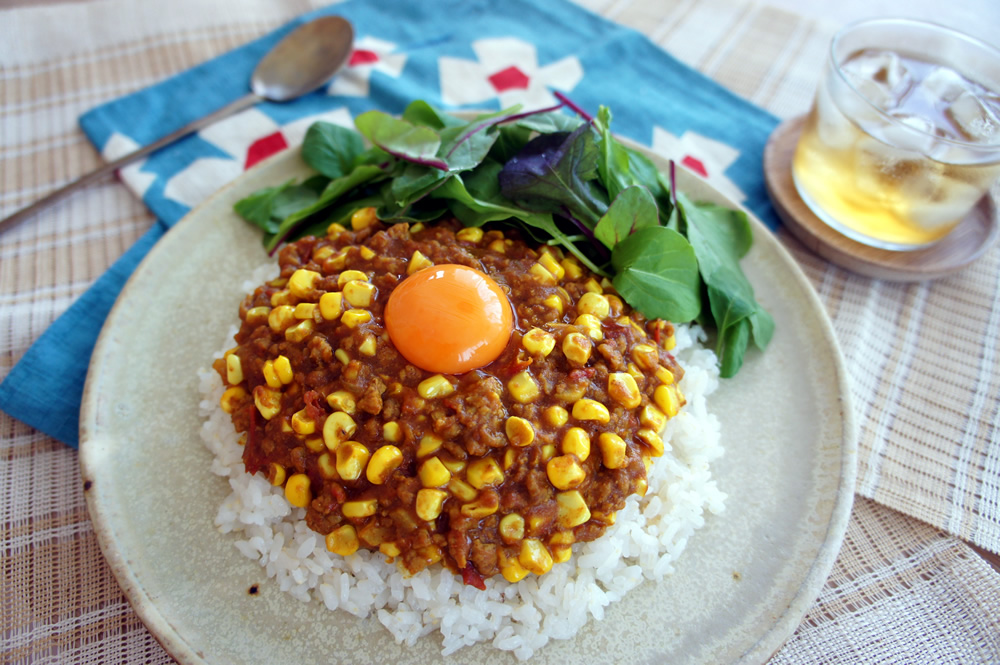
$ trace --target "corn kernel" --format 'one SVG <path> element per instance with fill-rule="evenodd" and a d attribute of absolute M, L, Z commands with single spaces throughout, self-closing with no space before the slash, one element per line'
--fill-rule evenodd
<path fill-rule="evenodd" d="M 284 466 L 278 463 L 272 462 L 268 466 L 268 475 L 267 473 L 268 480 L 272 486 L 281 486 L 285 483 L 286 477 L 286 470 Z"/>
<path fill-rule="evenodd" d="M 563 300 L 557 295 L 553 294 L 542 301 L 548 307 L 556 311 L 558 315 L 562 315 L 564 310 Z"/>
<path fill-rule="evenodd" d="M 335 451 L 343 442 L 348 441 L 357 429 L 357 424 L 351 416 L 344 412 L 339 411 L 330 414 L 324 423 L 323 430 L 323 439 L 326 446 L 330 451 Z"/>
<path fill-rule="evenodd" d="M 294 307 L 293 314 L 294 318 L 298 320 L 312 320 L 314 317 L 314 313 L 318 310 L 318 305 L 315 303 L 299 303 Z"/>
<path fill-rule="evenodd" d="M 606 526 L 611 526 L 615 525 L 617 513 L 613 512 L 606 513 L 600 512 L 592 512 L 592 519 L 596 522 L 603 524 Z"/>
<path fill-rule="evenodd" d="M 341 322 L 349 328 L 355 328 L 371 320 L 372 316 L 369 311 L 361 309 L 348 309 L 341 317 Z"/>
<path fill-rule="evenodd" d="M 431 457 L 420 466 L 418 471 L 418 475 L 424 488 L 439 487 L 448 484 L 451 478 L 451 474 L 438 457 Z"/>
<path fill-rule="evenodd" d="M 521 540 L 524 538 L 525 526 L 524 518 L 519 514 L 515 513 L 511 513 L 500 519 L 498 530 L 500 535 L 506 544 L 512 544 Z"/>
<path fill-rule="evenodd" d="M 582 462 L 586 460 L 590 454 L 591 446 L 589 434 L 583 428 L 577 427 L 572 427 L 564 435 L 561 444 L 561 451 L 565 454 L 570 454 L 575 455 Z"/>
<path fill-rule="evenodd" d="M 577 400 L 573 405 L 572 412 L 573 417 L 580 420 L 596 421 L 602 423 L 608 423 L 610 420 L 610 414 L 606 406 L 592 399 L 586 398 Z"/>
<path fill-rule="evenodd" d="M 383 431 L 382 435 L 384 440 L 393 443 L 399 443 L 402 439 L 402 430 L 397 421 L 391 421 L 383 424 Z"/>
<path fill-rule="evenodd" d="M 317 272 L 305 269 L 298 269 L 290 276 L 288 284 L 288 288 L 292 295 L 300 299 L 306 299 L 314 290 L 316 281 L 320 279 L 321 275 Z"/>
<path fill-rule="evenodd" d="M 552 444 L 546 444 L 542 446 L 541 453 L 541 457 L 542 461 L 547 461 L 553 457 L 555 453 L 555 446 Z"/>
<path fill-rule="evenodd" d="M 540 263 L 535 263 L 529 268 L 529 272 L 535 279 L 535 280 L 544 285 L 555 285 L 557 281 L 554 275 L 544 266 Z"/>
<path fill-rule="evenodd" d="M 339 318 L 342 312 L 342 306 L 343 294 L 340 292 L 327 292 L 320 297 L 319 304 L 320 313 L 323 319 L 328 320 L 333 320 Z"/>
<path fill-rule="evenodd" d="M 590 338 L 578 332 L 571 332 L 564 337 L 562 345 L 562 349 L 563 353 L 572 366 L 578 367 L 582 367 L 589 361 L 593 345 Z"/>
<path fill-rule="evenodd" d="M 484 233 L 480 227 L 467 227 L 460 230 L 456 233 L 456 239 L 463 242 L 477 243 L 482 240 Z"/>
<path fill-rule="evenodd" d="M 536 539 L 524 539 L 521 544 L 521 549 L 518 559 L 519 563 L 528 571 L 537 575 L 541 575 L 551 570 L 553 563 L 552 557 L 549 551 L 541 541 Z"/>
<path fill-rule="evenodd" d="M 411 257 L 407 269 L 407 274 L 411 275 L 423 269 L 430 267 L 435 264 L 418 250 L 416 250 Z"/>
<path fill-rule="evenodd" d="M 609 432 L 602 432 L 598 438 L 598 446 L 601 452 L 603 465 L 607 468 L 612 469 L 620 468 L 624 464 L 627 450 L 626 442 L 617 434 Z"/>
<path fill-rule="evenodd" d="M 351 224 L 352 230 L 357 231 L 370 227 L 377 222 L 376 208 L 371 206 L 360 208 L 353 213 L 351 217 Z"/>
<path fill-rule="evenodd" d="M 370 483 L 381 485 L 385 483 L 390 475 L 400 466 L 403 460 L 402 452 L 395 446 L 391 445 L 387 445 L 379 448 L 373 453 L 366 469 L 366 476 Z"/>
<path fill-rule="evenodd" d="M 505 423 L 505 432 L 510 443 L 515 446 L 523 447 L 531 444 L 534 439 L 535 435 L 534 429 L 530 421 L 517 416 L 510 416 Z"/>
<path fill-rule="evenodd" d="M 248 393 L 243 387 L 235 386 L 225 390 L 220 399 L 220 405 L 224 412 L 231 415 L 236 409 L 238 403 L 245 399 Z"/>
<path fill-rule="evenodd" d="M 581 296 L 576 305 L 577 311 L 581 314 L 589 314 L 600 319 L 604 319 L 609 315 L 610 309 L 610 304 L 608 298 L 604 295 L 587 291 Z"/>
<path fill-rule="evenodd" d="M 557 531 L 551 535 L 549 539 L 549 545 L 571 545 L 576 542 L 575 536 L 572 531 Z"/>
<path fill-rule="evenodd" d="M 460 474 L 466 467 L 466 461 L 462 459 L 458 459 L 450 457 L 445 457 L 440 459 L 451 474 Z"/>
<path fill-rule="evenodd" d="M 271 310 L 271 308 L 266 306 L 257 306 L 246 311 L 246 323 L 253 325 L 258 325 L 266 321 Z"/>
<path fill-rule="evenodd" d="M 352 416 L 356 411 L 356 400 L 353 394 L 345 390 L 340 390 L 329 394 L 326 398 L 328 405 L 336 411 L 342 411 Z"/>
<path fill-rule="evenodd" d="M 282 332 L 295 323 L 294 310 L 290 305 L 280 305 L 272 309 L 268 315 L 268 324 L 272 331 L 277 332 Z"/>
<path fill-rule="evenodd" d="M 629 362 L 626 367 L 626 371 L 638 382 L 640 380 L 644 380 L 645 376 L 642 372 L 634 362 Z"/>
<path fill-rule="evenodd" d="M 513 399 L 520 403 L 529 403 L 538 397 L 541 391 L 539 386 L 531 374 L 525 370 L 520 372 L 509 380 L 507 386 Z"/>
<path fill-rule="evenodd" d="M 504 455 L 503 468 L 505 471 L 510 469 L 514 464 L 517 459 L 518 452 L 515 448 L 509 447 L 505 449 Z"/>
<path fill-rule="evenodd" d="M 570 529 L 580 525 L 588 521 L 591 515 L 589 508 L 578 490 L 571 490 L 563 492 L 557 493 L 556 498 L 558 506 L 557 518 L 557 522 L 560 527 L 564 529 Z"/>
<path fill-rule="evenodd" d="M 281 409 L 281 393 L 275 390 L 269 389 L 262 386 L 258 386 L 254 388 L 253 394 L 255 405 L 262 416 L 265 420 L 269 420 L 279 413 Z"/>
<path fill-rule="evenodd" d="M 595 341 L 603 341 L 603 330 L 600 320 L 595 316 L 591 314 L 581 314 L 574 320 L 574 324 L 583 327 L 588 337 Z"/>
<path fill-rule="evenodd" d="M 636 436 L 650 449 L 650 454 L 654 457 L 659 457 L 663 455 L 665 448 L 664 442 L 658 432 L 648 428 L 641 428 L 636 432 Z"/>
<path fill-rule="evenodd" d="M 568 490 L 579 486 L 586 479 L 586 474 L 575 455 L 562 455 L 551 458 L 546 465 L 546 474 L 551 484 L 559 490 Z"/>
<path fill-rule="evenodd" d="M 471 462 L 468 466 L 466 477 L 467 482 L 476 489 L 481 489 L 487 486 L 494 486 L 503 483 L 504 477 L 503 472 L 495 458 L 491 457 L 485 457 Z"/>
<path fill-rule="evenodd" d="M 282 305 L 292 305 L 292 295 L 288 289 L 283 289 L 272 294 L 270 298 L 270 306 L 275 307 Z"/>
<path fill-rule="evenodd" d="M 347 231 L 346 227 L 338 222 L 334 222 L 329 224 L 326 230 L 328 236 L 333 237 L 338 235 Z"/>
<path fill-rule="evenodd" d="M 317 464 L 321 474 L 324 478 L 338 480 L 340 479 L 339 474 L 336 468 L 336 461 L 334 456 L 329 452 L 324 452 L 317 457 Z"/>
<path fill-rule="evenodd" d="M 508 557 L 501 551 L 499 558 L 500 560 L 499 565 L 501 574 L 505 580 L 511 583 L 517 582 L 528 576 L 529 571 L 522 566 L 517 558 L 513 557 Z"/>
<path fill-rule="evenodd" d="M 544 412 L 543 415 L 546 421 L 552 426 L 557 428 L 565 425 L 568 420 L 569 414 L 565 408 L 561 406 L 556 405 L 548 407 Z"/>
<path fill-rule="evenodd" d="M 329 274 L 343 270 L 347 261 L 347 249 L 341 249 L 323 262 L 322 266 L 325 273 Z"/>
<path fill-rule="evenodd" d="M 422 222 L 417 222 L 410 225 L 408 229 L 411 235 L 419 233 L 425 229 L 426 225 Z"/>
<path fill-rule="evenodd" d="M 496 513 L 499 508 L 499 496 L 493 491 L 488 491 L 480 494 L 475 500 L 462 505 L 460 511 L 462 515 L 471 518 L 480 519 Z"/>
<path fill-rule="evenodd" d="M 555 344 L 555 337 L 550 333 L 538 328 L 533 328 L 524 334 L 522 338 L 522 346 L 532 355 L 544 357 L 548 356 L 554 348 Z"/>
<path fill-rule="evenodd" d="M 417 388 L 418 395 L 425 399 L 433 399 L 451 394 L 454 390 L 454 386 L 447 378 L 440 374 L 438 374 L 421 381 Z"/>
<path fill-rule="evenodd" d="M 321 436 L 317 437 L 308 437 L 303 441 L 307 449 L 314 453 L 319 453 L 325 451 L 325 445 Z"/>
<path fill-rule="evenodd" d="M 609 396 L 623 406 L 629 409 L 638 407 L 641 403 L 641 394 L 635 379 L 632 375 L 624 372 L 609 373 L 608 384 L 608 392 Z"/>
<path fill-rule="evenodd" d="M 506 246 L 503 240 L 494 240 L 489 243 L 488 247 L 490 250 L 500 254 L 505 254 L 506 250 Z"/>
<path fill-rule="evenodd" d="M 227 381 L 230 385 L 236 385 L 242 383 L 244 376 L 243 374 L 241 360 L 239 356 L 235 354 L 229 354 L 225 359 L 226 363 Z"/>
<path fill-rule="evenodd" d="M 307 507 L 312 500 L 309 477 L 303 473 L 296 473 L 289 477 L 285 486 L 285 497 L 291 505 L 302 508 Z"/>
<path fill-rule="evenodd" d="M 290 433 L 294 432 L 289 421 L 288 417 L 284 417 L 280 419 L 280 425 L 282 433 Z"/>
<path fill-rule="evenodd" d="M 632 356 L 637 365 L 644 370 L 655 370 L 659 365 L 659 360 L 658 353 L 655 347 L 647 344 L 636 344 L 632 349 Z"/>
<path fill-rule="evenodd" d="M 316 428 L 315 422 L 307 416 L 305 408 L 291 415 L 291 427 L 298 435 L 305 436 L 314 433 Z"/>
<path fill-rule="evenodd" d="M 565 270 L 555 257 L 548 251 L 544 251 L 537 262 L 543 267 L 553 276 L 556 281 L 561 281 L 565 274 Z"/>
<path fill-rule="evenodd" d="M 599 282 L 594 278 L 592 277 L 584 283 L 584 287 L 587 291 L 598 294 L 603 294 L 603 289 Z"/>
<path fill-rule="evenodd" d="M 554 563 L 564 563 L 570 559 L 572 555 L 572 549 L 570 546 L 560 545 L 550 547 L 552 558 Z"/>
<path fill-rule="evenodd" d="M 415 506 L 415 512 L 420 519 L 426 521 L 433 521 L 441 514 L 445 500 L 448 498 L 448 492 L 439 489 L 423 488 L 417 492 Z"/>
<path fill-rule="evenodd" d="M 582 268 L 576 259 L 572 257 L 566 257 L 560 262 L 565 271 L 564 273 L 567 279 L 574 280 L 580 278 L 583 274 Z"/>
<path fill-rule="evenodd" d="M 273 389 L 278 389 L 283 385 L 278 377 L 273 365 L 273 360 L 267 360 L 262 367 L 262 374 L 266 384 Z"/>
<path fill-rule="evenodd" d="M 458 478 L 452 478 L 448 483 L 448 490 L 461 501 L 466 502 L 473 501 L 478 495 L 477 490 L 467 483 Z"/>
<path fill-rule="evenodd" d="M 663 385 L 672 385 L 675 381 L 675 376 L 668 368 L 660 366 L 655 370 L 655 375 Z"/>
<path fill-rule="evenodd" d="M 350 357 L 344 349 L 338 348 L 334 354 L 335 358 L 344 365 L 347 365 L 350 361 Z"/>
<path fill-rule="evenodd" d="M 362 281 L 358 279 L 354 279 L 347 282 L 343 287 L 342 291 L 344 299 L 352 306 L 356 308 L 370 307 L 376 295 L 376 287 L 368 281 Z"/>
<path fill-rule="evenodd" d="M 362 444 L 356 441 L 346 441 L 336 448 L 336 467 L 338 474 L 343 480 L 350 481 L 357 480 L 361 475 L 365 468 L 370 456 L 368 449 Z"/>
<path fill-rule="evenodd" d="M 674 385 L 659 385 L 654 392 L 654 401 L 667 418 L 672 418 L 677 414 L 682 404 L 680 393 Z"/>
<path fill-rule="evenodd" d="M 676 346 L 676 339 L 675 335 L 671 334 L 663 338 L 661 345 L 667 351 L 672 351 Z"/>
<path fill-rule="evenodd" d="M 443 441 L 440 437 L 432 434 L 427 434 L 422 436 L 418 444 L 416 454 L 418 458 L 430 455 L 436 452 L 441 448 Z"/>
<path fill-rule="evenodd" d="M 365 499 L 365 500 L 346 501 L 342 506 L 342 514 L 348 518 L 361 518 L 373 516 L 377 511 L 377 499 Z"/>
<path fill-rule="evenodd" d="M 361 258 L 367 261 L 373 259 L 377 254 L 370 248 L 366 246 L 362 246 L 359 250 L 359 254 Z"/>
<path fill-rule="evenodd" d="M 648 482 L 646 478 L 641 478 L 636 480 L 635 485 L 635 494 L 641 497 L 645 496 L 648 490 Z"/>
<path fill-rule="evenodd" d="M 651 429 L 658 433 L 662 431 L 666 425 L 667 417 L 660 409 L 653 405 L 647 403 L 640 411 L 639 415 L 640 423 L 643 427 Z"/>
<path fill-rule="evenodd" d="M 294 374 L 289 359 L 283 355 L 279 355 L 273 362 L 273 368 L 277 377 L 282 384 L 286 385 L 292 382 Z"/>
<path fill-rule="evenodd" d="M 355 526 L 348 524 L 339 527 L 328 534 L 325 539 L 325 543 L 328 551 L 341 556 L 349 556 L 355 553 L 359 549 L 360 545 Z"/>
<path fill-rule="evenodd" d="M 366 282 L 368 279 L 368 275 L 362 271 L 354 269 L 350 269 L 342 272 L 338 277 L 338 285 L 342 290 L 350 281 L 355 281 Z"/>
<path fill-rule="evenodd" d="M 376 336 L 369 334 L 365 335 L 361 344 L 359 345 L 358 350 L 361 355 L 369 357 L 374 357 L 377 352 L 377 345 Z"/>

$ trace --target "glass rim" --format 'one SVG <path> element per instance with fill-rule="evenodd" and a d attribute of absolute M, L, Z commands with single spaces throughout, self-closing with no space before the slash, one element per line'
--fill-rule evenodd
<path fill-rule="evenodd" d="M 923 136 L 930 137 L 939 142 L 963 148 L 971 148 L 990 152 L 1000 150 L 1000 131 L 989 143 L 975 142 L 942 136 L 909 125 L 882 109 L 860 91 L 845 73 L 836 55 L 837 45 L 849 34 L 860 28 L 882 25 L 907 26 L 919 29 L 929 29 L 952 37 L 988 52 L 1000 63 L 1000 49 L 966 33 L 935 22 L 908 18 L 890 18 L 885 17 L 862 19 L 846 24 L 837 31 L 831 40 L 828 51 L 829 62 L 840 80 L 847 85 L 850 90 L 880 116 L 891 124 Z M 965 73 L 959 72 L 964 77 Z"/>

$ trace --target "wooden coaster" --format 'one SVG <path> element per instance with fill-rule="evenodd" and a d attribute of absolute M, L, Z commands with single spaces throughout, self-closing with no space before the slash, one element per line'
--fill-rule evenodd
<path fill-rule="evenodd" d="M 998 236 L 997 206 L 989 195 L 985 196 L 950 234 L 934 245 L 923 249 L 908 251 L 892 251 L 871 247 L 848 238 L 819 219 L 801 199 L 794 184 L 791 172 L 792 157 L 804 122 L 804 115 L 786 121 L 779 125 L 770 136 L 764 151 L 763 164 L 768 192 L 779 216 L 791 232 L 807 247 L 829 261 L 857 273 L 874 278 L 898 281 L 918 281 L 937 278 L 962 270 L 984 254 Z"/>

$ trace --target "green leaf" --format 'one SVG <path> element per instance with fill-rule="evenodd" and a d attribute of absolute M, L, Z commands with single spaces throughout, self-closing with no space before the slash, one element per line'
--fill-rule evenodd
<path fill-rule="evenodd" d="M 415 125 L 424 125 L 432 128 L 438 130 L 451 126 L 457 126 L 464 125 L 465 121 L 443 112 L 435 108 L 423 100 L 415 100 L 409 104 L 402 114 L 403 119 Z"/>
<path fill-rule="evenodd" d="M 273 249 L 301 222 L 335 204 L 340 197 L 361 185 L 377 179 L 384 175 L 384 171 L 376 166 L 365 165 L 355 168 L 351 173 L 340 178 L 332 179 L 314 203 L 284 218 L 274 236 L 266 245 L 269 251 Z"/>
<path fill-rule="evenodd" d="M 594 228 L 594 236 L 610 249 L 614 248 L 619 242 L 635 231 L 645 227 L 658 226 L 658 214 L 656 204 L 652 196 L 646 188 L 639 186 L 631 186 L 622 190 L 609 207 L 607 211 Z"/>
<path fill-rule="evenodd" d="M 291 180 L 281 185 L 261 189 L 238 201 L 234 205 L 234 211 L 247 221 L 269 233 L 274 233 L 277 229 L 277 224 L 272 221 L 272 210 L 276 199 L 281 192 L 294 185 Z"/>
<path fill-rule="evenodd" d="M 676 322 L 685 322 L 693 320 L 701 309 L 697 261 L 691 245 L 678 232 L 659 226 L 642 228 L 619 242 L 612 251 L 612 264 L 616 272 L 613 285 L 626 301 L 649 318 L 660 318 Z"/>
<path fill-rule="evenodd" d="M 719 348 L 718 354 L 719 358 L 720 374 L 721 378 L 731 378 L 738 372 L 742 365 L 750 334 L 751 325 L 748 319 L 743 319 L 734 325 L 727 328 L 719 336 Z"/>
<path fill-rule="evenodd" d="M 522 207 L 540 212 L 561 212 L 564 208 L 578 220 L 592 229 L 607 210 L 606 192 L 598 190 L 594 181 L 597 175 L 598 152 L 593 133 L 589 125 L 582 125 L 570 134 L 557 134 L 541 135 L 530 141 L 520 153 L 506 163 L 499 176 L 502 195 Z"/>
<path fill-rule="evenodd" d="M 355 120 L 356 128 L 375 145 L 391 155 L 410 161 L 445 170 L 448 166 L 436 157 L 441 141 L 439 134 L 429 127 L 414 124 L 406 120 L 395 118 L 380 111 L 372 110 L 359 115 Z"/>
<path fill-rule="evenodd" d="M 319 121 L 310 125 L 303 141 L 301 152 L 304 161 L 317 171 L 331 179 L 342 177 L 352 170 L 358 157 L 364 150 L 363 141 L 356 131 L 327 122 Z"/>

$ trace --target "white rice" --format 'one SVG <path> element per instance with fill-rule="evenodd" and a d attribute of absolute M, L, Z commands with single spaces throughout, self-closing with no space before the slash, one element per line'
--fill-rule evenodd
<path fill-rule="evenodd" d="M 261 476 L 245 474 L 241 448 L 229 416 L 218 407 L 224 384 L 211 368 L 200 369 L 202 439 L 214 456 L 211 472 L 228 478 L 232 491 L 219 508 L 215 522 L 222 534 L 236 533 L 235 548 L 245 556 L 258 562 L 281 589 L 304 602 L 321 602 L 331 611 L 346 611 L 362 619 L 374 613 L 399 643 L 414 644 L 418 638 L 438 630 L 442 639 L 442 655 L 451 654 L 468 645 L 486 641 L 524 661 L 551 639 L 570 639 L 592 617 L 601 621 L 606 607 L 646 580 L 657 580 L 671 574 L 690 537 L 705 523 L 705 513 L 722 513 L 726 496 L 713 481 L 709 464 L 723 455 L 718 421 L 707 409 L 706 399 L 718 386 L 717 358 L 712 351 L 701 346 L 705 334 L 695 326 L 677 326 L 675 353 L 686 371 L 680 385 L 688 403 L 665 429 L 666 453 L 652 465 L 646 497 L 630 496 L 613 526 L 599 540 L 573 545 L 573 558 L 540 577 L 531 575 L 512 585 L 499 576 L 487 579 L 485 592 L 462 584 L 460 578 L 439 565 L 408 577 L 380 554 L 364 550 L 345 558 L 326 551 L 324 538 L 306 527 L 304 509 L 291 507 L 281 490 Z M 247 292 L 274 275 L 274 265 L 260 268 L 246 286 Z M 231 347 L 232 330 L 224 348 Z"/>

